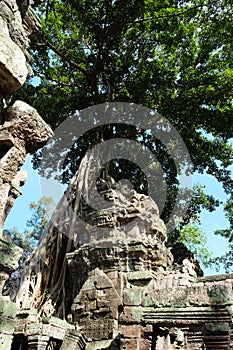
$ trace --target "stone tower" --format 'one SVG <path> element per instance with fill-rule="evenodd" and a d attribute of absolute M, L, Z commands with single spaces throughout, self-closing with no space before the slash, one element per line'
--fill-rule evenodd
<path fill-rule="evenodd" d="M 54 325 L 56 319 L 55 315 L 66 319 L 62 327 L 64 336 L 56 343 L 57 349 L 65 349 L 68 343 L 70 349 L 170 350 L 216 350 L 232 348 L 232 275 L 224 275 L 209 277 L 201 277 L 200 270 L 191 253 L 181 245 L 176 245 L 172 253 L 165 245 L 167 237 L 165 225 L 159 217 L 157 206 L 150 197 L 137 193 L 126 186 L 102 179 L 99 188 L 99 192 L 111 205 L 101 210 L 93 210 L 83 204 L 82 216 L 86 221 L 86 228 L 75 226 L 71 245 L 67 234 L 63 234 L 61 240 L 57 240 L 60 232 L 70 231 L 70 227 L 61 225 L 68 209 L 62 202 L 56 212 L 57 223 L 53 222 L 48 230 L 48 235 L 42 241 L 29 261 L 23 273 L 16 300 L 22 304 L 22 310 L 34 306 L 41 318 Z M 75 176 L 68 191 L 70 203 L 74 206 L 76 179 Z M 60 242 L 59 259 L 55 259 L 60 266 L 58 270 L 52 253 L 51 241 L 55 247 Z M 28 318 L 24 318 L 24 323 L 30 326 L 29 311 Z M 40 257 L 40 274 L 36 273 Z M 85 242 L 78 244 L 84 235 Z M 45 345 L 36 349 L 46 349 Z M 48 292 L 45 298 L 45 285 Z M 50 338 L 54 338 L 54 332 Z"/>

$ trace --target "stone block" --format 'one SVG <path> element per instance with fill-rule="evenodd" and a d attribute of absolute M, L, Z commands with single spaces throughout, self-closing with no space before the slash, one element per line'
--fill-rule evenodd
<path fill-rule="evenodd" d="M 131 289 L 126 289 L 124 292 L 123 301 L 124 305 L 134 305 L 136 306 L 141 304 L 141 294 L 142 292 L 140 288 L 129 288 Z"/>
<path fill-rule="evenodd" d="M 0 296 L 5 283 L 10 273 L 17 269 L 18 265 L 18 262 L 22 254 L 22 249 L 13 244 L 10 239 L 8 241 L 5 236 L 4 238 L 0 239 L 0 270 L 1 268 L 0 277 Z M 0 231 L 0 235 L 1 237 L 1 233 Z M 0 229 L 1 231 L 1 226 Z"/>
<path fill-rule="evenodd" d="M 173 274 L 170 274 L 167 279 L 167 289 L 171 289 L 172 288 L 174 284 L 173 282 L 174 278 L 173 280 Z"/>
<path fill-rule="evenodd" d="M 8 107 L 7 112 L 7 120 L 12 123 L 11 131 L 14 137 L 24 141 L 26 150 L 29 153 L 31 153 L 43 146 L 47 141 L 53 134 L 52 130 L 44 121 L 35 109 L 26 103 L 22 101 L 16 100 L 12 106 Z"/>
<path fill-rule="evenodd" d="M 179 281 L 179 286 L 190 286 L 189 278 L 182 277 Z"/>
<path fill-rule="evenodd" d="M 118 346 L 117 345 L 114 341 L 110 340 L 103 340 L 101 341 L 92 341 L 92 342 L 87 344 L 85 348 L 87 350 L 118 350 Z M 63 350 L 63 349 L 64 348 L 60 349 Z M 66 350 L 65 347 L 64 350 Z M 75 350 L 77 350 L 76 347 Z"/>
<path fill-rule="evenodd" d="M 220 333 L 223 332 L 228 333 L 229 329 L 229 323 L 224 322 L 218 323 L 220 322 L 214 322 L 210 323 L 207 323 L 205 326 L 206 330 L 209 332 L 216 332 Z"/>
<path fill-rule="evenodd" d="M 139 325 L 122 325 L 120 328 L 120 335 L 124 338 L 140 338 L 141 336 L 141 326 Z"/>
<path fill-rule="evenodd" d="M 154 272 L 150 270 L 142 270 L 144 271 L 139 271 L 129 272 L 127 273 L 127 277 L 128 281 L 138 281 L 143 280 L 141 281 L 149 280 L 153 279 L 155 276 Z"/>
<path fill-rule="evenodd" d="M 134 323 L 135 321 L 140 322 L 143 312 L 143 308 L 139 307 L 134 307 L 126 306 L 128 307 L 124 307 L 124 309 L 120 316 L 120 321 L 125 322 L 130 322 Z"/>
<path fill-rule="evenodd" d="M 24 162 L 26 156 L 26 152 L 24 146 L 20 145 L 17 144 L 19 140 L 15 140 L 16 145 L 18 146 L 11 147 L 5 155 L 1 160 L 0 176 L 1 180 L 2 181 L 10 185 L 12 181 L 16 175 L 19 168 Z M 0 128 L 0 133 L 1 131 L 1 126 Z"/>
<path fill-rule="evenodd" d="M 16 316 L 18 308 L 16 304 L 9 300 L 9 297 L 1 296 L 0 297 L 0 317 L 3 321 L 5 319 L 11 321 L 9 320 L 13 320 Z M 0 325 L 0 332 L 1 330 L 1 323 Z"/>
<path fill-rule="evenodd" d="M 0 38 L 1 36 L 0 45 L 0 91 L 2 95 L 6 97 L 16 91 L 20 87 L 21 87 L 26 80 L 28 73 L 25 56 L 22 50 L 14 43 L 10 37 L 7 26 L 5 22 L 0 15 Z"/>
<path fill-rule="evenodd" d="M 111 300 L 105 300 L 107 299 L 100 300 L 98 299 L 96 303 L 97 307 L 100 308 L 107 308 L 109 309 L 111 305 Z"/>
<path fill-rule="evenodd" d="M 153 332 L 153 325 L 149 324 L 147 324 L 147 325 L 143 327 L 143 334 L 148 334 Z"/>
<path fill-rule="evenodd" d="M 138 344 L 138 340 L 132 340 L 121 339 L 120 346 L 120 350 L 139 350 Z"/>
<path fill-rule="evenodd" d="M 140 339 L 139 341 L 139 345 L 138 349 L 141 350 L 151 350 L 151 342 L 149 340 L 145 339 Z"/>

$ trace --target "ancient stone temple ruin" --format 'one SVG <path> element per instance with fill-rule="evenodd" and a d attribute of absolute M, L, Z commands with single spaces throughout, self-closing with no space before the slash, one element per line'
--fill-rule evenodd
<path fill-rule="evenodd" d="M 157 206 L 150 197 L 137 193 L 126 184 L 116 182 L 107 175 L 98 180 L 98 192 L 110 205 L 93 210 L 77 196 L 78 180 L 78 172 L 73 178 L 64 196 L 59 203 L 42 239 L 19 273 L 15 286 L 6 294 L 6 290 L 2 293 L 6 281 L 11 272 L 17 268 L 17 263 L 22 253 L 10 240 L 3 236 L 2 232 L 4 221 L 15 200 L 21 193 L 20 187 L 26 180 L 26 175 L 20 168 L 24 161 L 26 154 L 34 151 L 44 145 L 52 132 L 34 109 L 23 102 L 17 100 L 12 106 L 7 98 L 22 85 L 30 72 L 27 60 L 28 37 L 39 31 L 39 23 L 30 5 L 25 3 L 19 7 L 14 0 L 0 1 L 0 31 L 1 35 L 0 48 L 0 97 L 1 101 L 0 124 L 0 262 L 0 348 L 4 350 L 62 350 L 66 349 L 73 350 L 121 349 L 128 350 L 210 350 L 233 349 L 232 323 L 233 305 L 233 278 L 231 274 L 203 277 L 199 266 L 189 251 L 183 246 L 178 244 L 170 251 L 166 246 L 167 235 L 165 226 L 160 218 Z M 76 219 L 82 217 L 82 224 Z"/>
<path fill-rule="evenodd" d="M 83 206 L 84 213 L 93 226 L 88 228 L 86 234 L 90 233 L 89 243 L 79 244 L 80 225 L 75 225 L 74 230 L 78 236 L 68 237 L 72 224 L 64 225 L 64 221 L 61 217 L 75 201 L 74 188 L 77 179 L 75 176 L 65 199 L 56 210 L 61 214 L 55 216 L 50 225 L 47 234 L 41 242 L 22 271 L 14 298 L 19 308 L 17 325 L 15 332 L 18 338 L 24 341 L 28 348 L 45 349 L 52 343 L 55 349 L 140 349 L 166 350 L 171 349 L 231 349 L 233 344 L 231 335 L 232 313 L 232 275 L 205 277 L 200 276 L 200 269 L 191 253 L 181 245 L 176 245 L 171 252 L 165 245 L 167 237 L 165 226 L 159 217 L 157 206 L 150 197 L 139 194 L 122 184 L 112 184 L 115 182 L 101 179 L 100 194 L 109 200 L 110 207 L 92 212 Z M 57 256 L 54 247 L 59 245 L 60 249 Z"/>

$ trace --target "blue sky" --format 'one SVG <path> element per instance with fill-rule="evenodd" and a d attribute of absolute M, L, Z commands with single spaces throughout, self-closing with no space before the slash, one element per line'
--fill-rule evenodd
<path fill-rule="evenodd" d="M 41 181 L 40 177 L 37 172 L 32 169 L 31 162 L 31 156 L 28 155 L 25 163 L 23 169 L 27 170 L 28 178 L 24 186 L 21 188 L 23 195 L 16 199 L 15 204 L 7 218 L 4 228 L 17 227 L 19 231 L 23 232 L 26 227 L 26 221 L 31 217 L 31 212 L 28 206 L 30 202 L 35 201 L 37 202 L 42 196 L 49 196 L 52 194 L 57 193 L 56 201 L 62 195 L 64 188 L 60 187 L 55 190 L 50 188 L 46 188 Z M 223 209 L 221 205 L 214 213 L 210 213 L 204 210 L 201 215 L 201 229 L 207 234 L 209 250 L 213 252 L 214 256 L 224 254 L 227 248 L 227 243 L 224 238 L 217 236 L 212 233 L 217 229 L 227 227 L 227 221 L 223 213 Z M 225 195 L 221 187 L 215 179 L 208 175 L 202 175 L 198 174 L 193 177 L 193 183 L 199 183 L 206 186 L 206 189 L 209 194 L 212 194 L 220 199 L 225 199 Z M 215 274 L 217 272 L 212 268 L 204 269 L 205 275 Z M 220 272 L 224 272 L 222 269 Z"/>
<path fill-rule="evenodd" d="M 28 206 L 29 206 L 30 202 L 35 201 L 37 202 L 42 196 L 40 182 L 40 178 L 36 171 L 32 169 L 31 161 L 31 157 L 32 156 L 28 155 L 25 163 L 22 168 L 27 171 L 27 180 L 24 185 L 21 189 L 23 195 L 22 195 L 16 199 L 14 205 L 9 214 L 5 222 L 4 228 L 6 229 L 12 227 L 17 227 L 21 233 L 25 228 L 27 219 L 29 219 L 31 215 L 31 211 Z"/>
<path fill-rule="evenodd" d="M 215 235 L 214 231 L 218 229 L 222 229 L 228 226 L 228 222 L 224 215 L 223 210 L 223 205 L 220 205 L 215 211 L 211 213 L 206 210 L 203 210 L 200 216 L 201 222 L 201 229 L 206 233 L 208 241 L 208 249 L 212 252 L 214 256 L 219 256 L 223 254 L 227 251 L 228 245 L 226 239 L 220 236 Z M 194 174 L 194 182 L 202 184 L 200 185 L 205 185 L 205 189 L 208 193 L 221 200 L 225 200 L 226 196 L 221 186 L 212 176 L 203 174 Z M 217 272 L 212 268 L 205 268 L 204 271 L 206 275 L 211 275 Z M 218 273 L 224 273 L 224 270 L 221 269 Z"/>

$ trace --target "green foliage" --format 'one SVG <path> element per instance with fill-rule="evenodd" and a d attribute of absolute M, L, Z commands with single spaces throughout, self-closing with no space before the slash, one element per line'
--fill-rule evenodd
<path fill-rule="evenodd" d="M 230 196 L 227 200 L 224 206 L 224 210 L 226 214 L 225 216 L 227 217 L 229 222 L 229 226 L 227 229 L 217 230 L 214 232 L 217 234 L 228 239 L 231 244 L 233 241 L 233 194 L 232 192 Z"/>
<path fill-rule="evenodd" d="M 54 129 L 64 120 L 77 111 L 96 104 L 113 101 L 133 102 L 156 110 L 171 122 L 179 132 L 187 146 L 194 165 L 194 171 L 211 175 L 221 183 L 226 193 L 231 193 L 233 184 L 229 167 L 232 163 L 233 150 L 228 141 L 233 136 L 232 99 L 233 68 L 232 13 L 233 9 L 232 0 L 195 0 L 191 2 L 179 1 L 124 0 L 108 1 L 104 0 L 94 1 L 73 1 L 51 0 L 42 4 L 40 9 L 43 31 L 39 38 L 34 39 L 31 53 L 36 77 L 40 77 L 40 83 L 36 87 L 30 81 L 19 94 L 23 94 L 22 98 L 36 108 L 43 117 Z M 163 149 L 157 140 L 139 130 L 126 130 L 119 126 L 117 136 L 129 137 L 154 150 L 162 165 L 166 182 L 169 188 L 166 207 L 162 217 L 166 220 L 172 210 L 178 182 L 176 169 L 168 162 Z M 76 170 L 87 146 L 98 141 L 96 130 L 91 130 L 88 134 L 80 138 L 69 154 L 63 176 L 63 182 L 68 182 Z M 218 200 L 206 194 L 202 188 L 197 188 L 193 195 L 193 199 L 185 222 L 195 219 L 203 208 L 213 211 L 219 204 Z M 146 192 L 146 185 L 141 173 L 129 167 L 122 161 L 120 165 L 111 164 L 111 175 L 115 178 L 130 178 L 137 188 L 141 186 L 142 192 Z M 116 136 L 113 126 L 101 131 L 106 139 Z M 38 167 L 39 155 L 34 157 L 34 166 Z"/>
<path fill-rule="evenodd" d="M 31 218 L 27 220 L 26 225 L 29 229 L 27 229 L 22 233 L 15 227 L 5 230 L 4 229 L 4 234 L 10 237 L 15 244 L 23 249 L 23 254 L 19 262 L 19 268 L 11 274 L 10 278 L 7 282 L 5 288 L 6 295 L 8 293 L 7 291 L 13 287 L 18 275 L 20 269 L 23 263 L 26 259 L 32 252 L 38 243 L 42 236 L 47 224 L 48 224 L 50 214 L 53 209 L 54 205 L 52 198 L 48 197 L 43 197 L 37 202 L 32 202 L 28 205 L 32 212 Z"/>
<path fill-rule="evenodd" d="M 232 271 L 233 261 L 233 193 L 231 193 L 224 206 L 225 215 L 228 220 L 229 225 L 228 228 L 224 229 L 220 229 L 215 231 L 215 234 L 219 235 L 227 239 L 229 243 L 229 249 L 227 253 L 217 258 L 217 263 L 220 265 L 218 266 L 223 265 L 226 271 L 228 272 Z"/>
<path fill-rule="evenodd" d="M 211 261 L 211 262 L 213 261 L 217 267 L 218 270 L 222 265 L 227 273 L 232 272 L 233 260 L 233 246 L 231 242 L 229 245 L 228 251 L 223 255 L 214 259 L 214 262 L 212 258 Z"/>
<path fill-rule="evenodd" d="M 27 220 L 26 225 L 28 227 L 32 229 L 30 231 L 26 230 L 35 243 L 30 244 L 34 248 L 36 242 L 38 242 L 42 236 L 43 232 L 47 225 L 49 220 L 49 216 L 51 213 L 54 207 L 54 203 L 51 197 L 47 197 L 43 196 L 38 202 L 39 203 L 33 202 L 30 203 L 29 207 L 32 211 L 32 215 L 30 219 Z"/>
<path fill-rule="evenodd" d="M 26 225 L 29 229 L 26 229 L 23 233 L 19 232 L 17 228 L 15 227 L 5 230 L 4 233 L 10 236 L 13 242 L 17 245 L 22 248 L 24 252 L 22 261 L 33 251 L 33 250 L 42 236 L 47 224 L 49 220 L 49 215 L 54 205 L 53 200 L 49 197 L 43 197 L 37 202 L 32 202 L 28 205 L 32 212 L 31 218 L 27 220 Z"/>
<path fill-rule="evenodd" d="M 180 226 L 176 229 L 176 233 L 177 237 L 176 242 L 182 243 L 194 254 L 196 259 L 200 262 L 206 267 L 211 265 L 215 263 L 211 259 L 212 255 L 209 251 L 207 245 L 207 239 L 205 234 L 198 226 L 196 222 L 190 224 L 185 226 Z M 174 242 L 174 240 L 172 240 L 172 245 Z M 174 236 L 174 231 L 173 234 Z M 171 237 L 170 240 L 171 242 Z"/>

